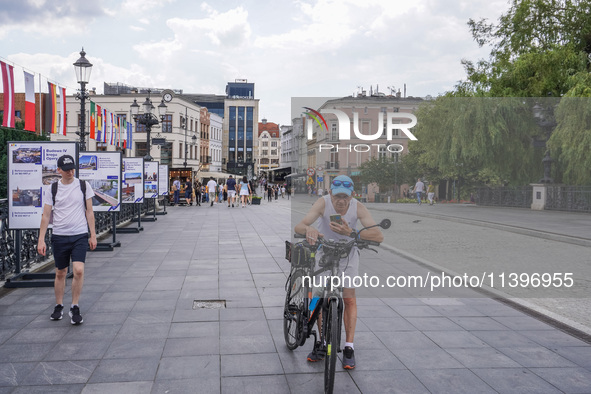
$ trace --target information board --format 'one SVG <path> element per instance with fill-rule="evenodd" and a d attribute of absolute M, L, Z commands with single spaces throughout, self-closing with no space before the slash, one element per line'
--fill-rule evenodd
<path fill-rule="evenodd" d="M 122 157 L 121 152 L 115 151 L 86 152 L 79 152 L 79 179 L 87 181 L 93 189 L 95 195 L 92 199 L 93 209 L 96 212 L 120 211 L 121 201 L 121 185 Z"/>
<path fill-rule="evenodd" d="M 159 164 L 159 182 L 158 180 L 159 187 L 159 195 L 162 196 L 168 196 L 169 194 L 169 169 L 168 165 Z"/>
<path fill-rule="evenodd" d="M 135 157 L 133 158 L 123 158 L 122 192 L 122 203 L 126 204 L 133 203 L 139 203 L 143 202 L 144 194 L 144 161 L 143 157 Z"/>
<path fill-rule="evenodd" d="M 159 162 L 155 161 L 144 161 L 144 197 L 147 198 L 154 199 L 158 197 Z"/>
<path fill-rule="evenodd" d="M 77 144 L 73 142 L 60 142 L 36 141 L 34 142 L 8 142 L 7 146 L 8 170 L 8 186 L 9 226 L 10 230 L 23 229 L 39 229 L 44 205 L 43 198 L 44 191 L 49 189 L 51 184 L 62 178 L 57 171 L 57 161 L 60 156 L 67 154 L 74 158 L 78 157 L 77 152 Z"/>

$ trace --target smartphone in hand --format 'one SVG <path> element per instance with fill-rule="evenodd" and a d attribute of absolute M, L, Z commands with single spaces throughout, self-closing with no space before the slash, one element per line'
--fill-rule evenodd
<path fill-rule="evenodd" d="M 331 222 L 335 222 L 340 223 L 341 221 L 341 215 L 337 214 L 333 215 L 330 215 L 330 220 Z"/>

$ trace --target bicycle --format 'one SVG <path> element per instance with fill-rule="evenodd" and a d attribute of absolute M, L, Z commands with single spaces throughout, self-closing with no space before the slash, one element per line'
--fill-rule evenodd
<path fill-rule="evenodd" d="M 305 344 L 306 340 L 312 335 L 316 344 L 320 343 L 319 352 L 325 359 L 324 376 L 324 393 L 333 393 L 337 354 L 342 351 L 340 346 L 343 311 L 342 287 L 324 286 L 316 305 L 310 311 L 310 303 L 316 301 L 312 297 L 312 277 L 328 271 L 331 273 L 325 283 L 333 283 L 330 278 L 338 277 L 341 259 L 346 258 L 354 247 L 361 249 L 369 249 L 377 253 L 377 250 L 369 248 L 369 246 L 379 246 L 378 242 L 360 239 L 360 235 L 362 231 L 378 226 L 388 230 L 392 221 L 384 219 L 378 224 L 366 227 L 351 233 L 351 240 L 329 240 L 319 237 L 315 245 L 311 245 L 306 240 L 294 244 L 286 240 L 286 259 L 291 262 L 291 270 L 285 285 L 286 293 L 284 309 L 284 338 L 288 349 L 293 350 Z M 319 338 L 313 326 L 321 315 L 323 315 Z M 319 270 L 314 270 L 316 253 L 322 247 L 323 254 L 318 263 Z M 293 238 L 306 238 L 302 235 L 295 234 Z"/>

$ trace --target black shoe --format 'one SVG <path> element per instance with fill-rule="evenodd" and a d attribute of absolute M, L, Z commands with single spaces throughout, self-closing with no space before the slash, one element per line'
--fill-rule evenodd
<path fill-rule="evenodd" d="M 50 320 L 61 320 L 63 316 L 63 312 L 64 306 L 62 305 L 56 305 L 53 312 L 50 317 Z"/>
<path fill-rule="evenodd" d="M 355 364 L 354 349 L 348 346 L 346 346 L 343 351 L 343 357 L 342 364 L 344 369 L 353 369 L 355 368 Z"/>
<path fill-rule="evenodd" d="M 211 205 L 212 207 L 214 203 L 213 202 L 212 200 L 210 207 Z"/>
<path fill-rule="evenodd" d="M 311 362 L 315 362 L 323 360 L 325 352 L 322 350 L 319 342 L 316 342 L 313 348 L 312 352 L 309 353 L 307 357 L 307 361 Z"/>
<path fill-rule="evenodd" d="M 82 316 L 81 316 L 79 307 L 77 306 L 73 306 L 75 307 L 70 308 L 69 316 L 71 317 L 71 324 L 76 325 L 82 324 L 83 322 Z"/>

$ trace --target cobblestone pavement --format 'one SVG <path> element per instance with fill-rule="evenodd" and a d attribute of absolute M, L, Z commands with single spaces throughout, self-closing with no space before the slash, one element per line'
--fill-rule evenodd
<path fill-rule="evenodd" d="M 245 208 L 227 208 L 226 204 L 197 207 L 167 207 L 168 214 L 151 223 L 143 223 L 143 233 L 117 235 L 123 245 L 111 252 L 89 252 L 81 308 L 85 324 L 73 327 L 66 318 L 58 322 L 48 320 L 53 307 L 53 288 L 13 289 L 0 297 L 0 393 L 249 393 L 322 393 L 323 364 L 308 364 L 305 359 L 312 346 L 311 341 L 292 352 L 285 347 L 282 330 L 284 286 L 289 266 L 284 259 L 284 240 L 290 238 L 293 221 L 300 218 L 314 200 L 298 195 L 294 202 L 284 199 Z M 337 370 L 335 392 L 352 393 L 497 393 L 591 393 L 591 345 L 541 320 L 473 290 L 463 287 L 455 289 L 359 289 L 359 314 L 355 344 L 358 367 L 354 371 Z M 493 228 L 485 221 L 516 227 L 522 225 L 506 222 L 519 216 L 511 210 L 477 211 L 484 217 L 467 217 L 475 223 L 462 223 L 459 214 L 441 206 L 403 207 L 391 204 L 369 204 L 375 218 L 390 217 L 395 225 L 386 232 L 385 246 L 376 254 L 364 251 L 362 269 L 370 275 L 423 276 L 440 274 L 440 269 L 461 273 L 469 268 L 477 271 L 491 262 L 479 257 L 490 252 L 484 248 L 479 255 L 469 247 L 495 246 L 496 260 L 508 262 L 516 247 L 526 254 L 548 242 L 552 243 L 540 253 L 549 260 L 589 259 L 586 246 L 523 234 L 507 228 Z M 222 309 L 195 308 L 195 301 L 226 301 Z M 554 228 L 551 232 L 568 237 L 585 239 L 585 233 L 574 233 Z M 569 219 L 568 213 L 552 216 L 552 224 Z M 580 229 L 586 225 L 563 223 L 563 228 Z M 561 246 L 577 249 L 567 256 Z M 465 261 L 477 261 L 482 266 L 470 267 Z M 543 232 L 543 228 L 530 225 L 532 231 Z"/>

